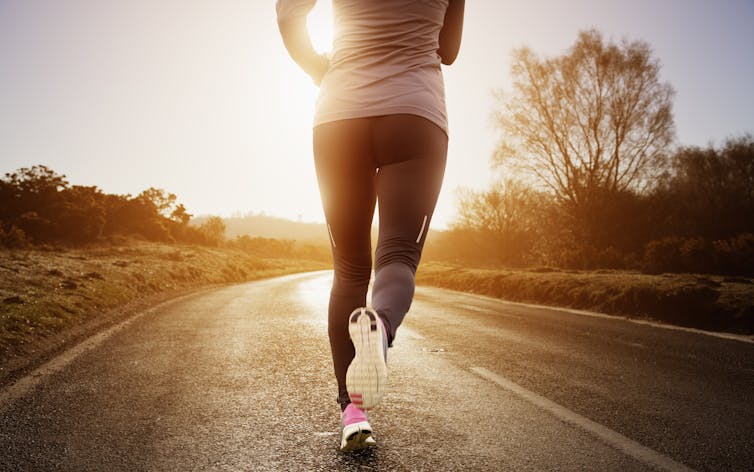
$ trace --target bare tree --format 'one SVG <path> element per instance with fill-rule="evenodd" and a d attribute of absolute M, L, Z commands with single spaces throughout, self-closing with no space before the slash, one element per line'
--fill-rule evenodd
<path fill-rule="evenodd" d="M 503 134 L 500 146 L 493 159 L 493 166 L 512 164 L 529 172 L 553 192 L 560 202 L 576 208 L 581 207 L 595 196 L 639 187 L 662 165 L 666 148 L 673 141 L 674 131 L 671 102 L 674 93 L 672 87 L 659 79 L 660 66 L 647 43 L 641 41 L 606 43 L 598 31 L 582 31 L 575 44 L 562 56 L 541 59 L 526 47 L 514 51 L 513 77 L 514 89 L 512 94 L 501 96 L 503 110 L 499 115 L 499 124 Z"/>
<path fill-rule="evenodd" d="M 514 180 L 505 180 L 484 191 L 463 190 L 458 203 L 459 216 L 452 229 L 468 238 L 486 260 L 514 264 L 519 264 L 529 258 L 535 240 L 539 239 L 539 232 L 544 205 L 544 201 L 540 192 L 536 192 L 522 183 Z"/>
<path fill-rule="evenodd" d="M 520 182 L 509 180 L 498 183 L 486 191 L 475 191 L 467 189 L 461 191 L 458 208 L 459 212 L 459 219 L 455 224 L 459 227 L 475 229 L 499 234 L 514 233 L 528 230 L 531 225 L 531 208 L 535 195 L 531 189 Z"/>

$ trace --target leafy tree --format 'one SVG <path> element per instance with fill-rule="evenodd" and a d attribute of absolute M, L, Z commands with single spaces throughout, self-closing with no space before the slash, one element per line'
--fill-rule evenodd
<path fill-rule="evenodd" d="M 125 195 L 105 194 L 103 204 L 105 209 L 106 219 L 102 232 L 104 236 L 113 236 L 117 234 L 126 234 L 123 230 L 125 226 L 124 221 L 123 214 L 126 210 L 125 208 L 130 197 L 130 195 Z"/>
<path fill-rule="evenodd" d="M 188 213 L 184 205 L 179 203 L 173 210 L 170 215 L 170 219 L 183 225 L 187 225 L 193 215 Z"/>
<path fill-rule="evenodd" d="M 68 182 L 65 178 L 65 175 L 58 174 L 53 170 L 43 165 L 35 165 L 30 168 L 21 168 L 13 173 L 6 173 L 4 180 L 20 194 L 33 194 L 38 195 L 53 194 L 68 187 Z"/>
<path fill-rule="evenodd" d="M 36 165 L 29 168 L 21 168 L 13 173 L 6 173 L 0 184 L 0 198 L 3 203 L 0 207 L 0 219 L 9 224 L 21 223 L 21 220 L 33 221 L 34 231 L 48 229 L 49 221 L 45 211 L 54 204 L 58 197 L 58 192 L 69 187 L 64 175 L 58 174 L 51 169 L 43 165 Z M 33 238 L 39 234 L 28 234 Z M 26 214 L 26 218 L 21 217 Z"/>
<path fill-rule="evenodd" d="M 166 217 L 170 216 L 174 210 L 176 203 L 177 196 L 171 193 L 166 194 L 164 190 L 151 187 L 138 194 L 137 198 L 141 198 L 153 205 L 158 213 Z"/>
<path fill-rule="evenodd" d="M 55 217 L 57 234 L 55 235 L 57 240 L 77 244 L 89 243 L 97 241 L 101 235 L 106 221 L 106 210 L 104 204 L 104 194 L 95 186 L 83 186 L 75 185 L 60 192 L 58 200 L 51 210 Z"/>
<path fill-rule="evenodd" d="M 575 44 L 562 56 L 541 59 L 526 47 L 514 51 L 514 93 L 501 97 L 503 109 L 498 121 L 502 134 L 501 144 L 493 159 L 493 165 L 521 169 L 535 177 L 538 183 L 549 189 L 574 220 L 575 227 L 581 227 L 585 244 L 591 244 L 589 228 L 597 226 L 588 209 L 595 201 L 640 188 L 658 174 L 663 167 L 666 148 L 673 140 L 674 130 L 671 101 L 674 92 L 670 85 L 659 81 L 660 66 L 647 43 L 641 41 L 605 42 L 599 32 L 593 30 L 581 32 Z"/>
<path fill-rule="evenodd" d="M 217 216 L 212 216 L 198 228 L 201 234 L 203 234 L 207 243 L 213 245 L 218 245 L 224 241 L 226 228 L 225 224 L 221 218 Z"/>
<path fill-rule="evenodd" d="M 672 157 L 671 171 L 654 192 L 654 208 L 659 210 L 656 216 L 663 236 L 704 237 L 710 239 L 726 239 L 745 233 L 754 233 L 754 138 L 750 135 L 729 139 L 720 149 L 710 146 L 706 148 L 692 147 L 681 147 Z"/>
<path fill-rule="evenodd" d="M 0 197 L 2 201 L 0 208 L 0 217 L 6 226 L 6 231 L 15 228 L 22 231 L 24 238 L 30 242 L 39 243 L 53 242 L 59 239 L 58 216 L 54 209 L 60 199 L 60 193 L 69 187 L 64 175 L 58 174 L 51 169 L 43 165 L 36 165 L 29 168 L 22 168 L 13 173 L 6 173 L 0 184 Z"/>
<path fill-rule="evenodd" d="M 36 165 L 6 174 L 0 181 L 0 245 L 8 247 L 21 247 L 27 244 L 51 243 L 84 244 L 95 242 L 104 237 L 135 235 L 153 241 L 179 241 L 218 245 L 224 238 L 224 225 L 219 218 L 201 229 L 187 225 L 192 216 L 182 204 L 177 203 L 175 195 L 156 188 L 149 188 L 136 196 L 105 194 L 95 186 L 70 185 L 64 176 L 43 165 Z"/>

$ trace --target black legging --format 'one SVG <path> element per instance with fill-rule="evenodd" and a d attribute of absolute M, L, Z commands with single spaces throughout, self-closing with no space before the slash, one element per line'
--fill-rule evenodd
<path fill-rule="evenodd" d="M 348 331 L 348 317 L 353 310 L 366 305 L 366 296 L 372 268 L 371 247 L 371 230 L 375 201 L 379 201 L 379 233 L 375 257 L 375 280 L 372 292 L 372 306 L 385 322 L 390 343 L 409 308 L 414 294 L 414 277 L 444 175 L 447 151 L 447 134 L 433 122 L 415 115 L 398 114 L 336 121 L 315 126 L 313 136 L 314 159 L 321 196 L 330 236 L 334 263 L 334 277 L 328 312 L 328 331 L 339 392 L 338 400 L 343 408 L 350 401 L 345 383 L 346 371 L 355 353 Z"/>

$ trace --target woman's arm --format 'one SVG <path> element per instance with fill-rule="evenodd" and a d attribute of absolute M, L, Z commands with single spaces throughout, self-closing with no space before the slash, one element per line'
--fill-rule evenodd
<path fill-rule="evenodd" d="M 317 1 L 305 0 L 277 0 L 277 17 L 279 30 L 285 46 L 293 60 L 314 80 L 315 84 L 319 85 L 329 66 L 329 60 L 327 56 L 316 52 L 311 43 L 306 24 L 306 16 Z"/>
<path fill-rule="evenodd" d="M 458 54 L 460 46 L 463 26 L 464 6 L 466 1 L 462 0 L 449 0 L 449 4 L 444 19 L 444 23 L 440 33 L 439 42 L 439 48 L 438 52 L 444 65 L 451 65 L 455 60 Z"/>

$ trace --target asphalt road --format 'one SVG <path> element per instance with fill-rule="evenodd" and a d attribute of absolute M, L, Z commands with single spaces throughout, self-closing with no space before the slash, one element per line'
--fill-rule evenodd
<path fill-rule="evenodd" d="M 751 470 L 754 459 L 754 344 L 621 320 L 519 305 L 437 289 L 421 288 L 389 354 L 390 390 L 382 405 L 370 414 L 378 446 L 362 453 L 339 453 L 338 415 L 325 322 L 330 273 L 314 273 L 248 283 L 191 295 L 161 305 L 78 346 L 0 392 L 0 470 L 138 471 L 143 470 L 419 470 Z"/>

